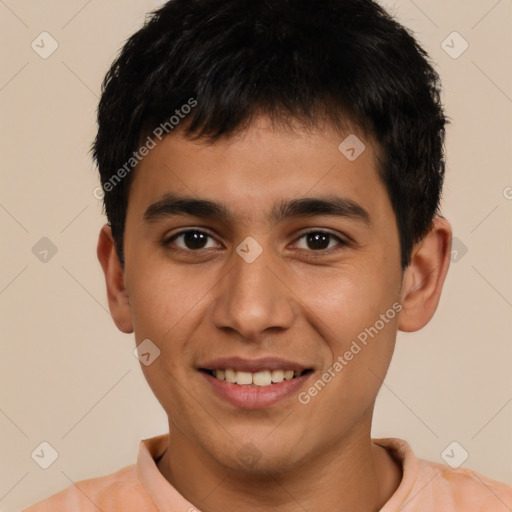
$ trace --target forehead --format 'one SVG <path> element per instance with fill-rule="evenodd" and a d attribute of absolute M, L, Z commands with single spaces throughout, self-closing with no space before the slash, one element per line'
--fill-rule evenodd
<path fill-rule="evenodd" d="M 239 218 L 249 219 L 267 216 L 267 221 L 275 212 L 275 206 L 281 201 L 307 197 L 336 196 L 348 199 L 360 205 L 374 217 L 390 207 L 387 193 L 377 173 L 377 148 L 373 140 L 366 139 L 359 133 L 342 133 L 329 126 L 319 129 L 305 129 L 298 127 L 293 129 L 276 128 L 267 118 L 260 118 L 245 130 L 232 137 L 210 143 L 204 140 L 191 140 L 179 132 L 169 135 L 147 154 L 137 168 L 130 190 L 129 209 L 141 212 L 171 193 L 206 199 L 220 203 Z"/>

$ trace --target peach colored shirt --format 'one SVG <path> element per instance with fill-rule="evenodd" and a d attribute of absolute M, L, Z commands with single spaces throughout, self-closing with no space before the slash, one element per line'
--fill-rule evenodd
<path fill-rule="evenodd" d="M 140 441 L 136 464 L 125 467 L 110 475 L 81 481 L 25 510 L 22 512 L 99 512 L 121 511 L 126 512 L 198 512 L 197 508 L 185 499 L 160 473 L 155 462 L 168 446 L 168 434 Z M 512 512 L 512 486 L 492 480 L 466 468 L 453 469 L 445 465 L 417 459 L 408 443 L 400 438 L 373 439 L 378 444 L 386 448 L 403 467 L 403 478 L 396 491 L 380 512 Z"/>

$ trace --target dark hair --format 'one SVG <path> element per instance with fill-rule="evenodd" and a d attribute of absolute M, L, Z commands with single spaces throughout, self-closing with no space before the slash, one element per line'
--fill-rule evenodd
<path fill-rule="evenodd" d="M 104 203 L 120 260 L 124 261 L 123 236 L 130 182 L 138 160 L 133 157 L 144 138 L 160 125 L 168 134 L 175 127 L 170 118 L 192 100 L 196 102 L 183 122 L 176 125 L 187 137 L 213 142 L 248 127 L 256 115 L 265 114 L 275 123 L 301 122 L 304 126 L 319 127 L 326 121 L 333 126 L 364 134 L 377 142 L 379 175 L 386 187 L 395 213 L 400 239 L 402 269 L 409 264 L 413 245 L 427 233 L 438 210 L 444 175 L 444 129 L 446 121 L 441 104 L 439 76 L 428 61 L 428 56 L 409 32 L 373 0 L 171 0 L 147 18 L 144 26 L 129 39 L 105 77 L 98 112 L 98 132 L 92 148 L 105 192 Z"/>

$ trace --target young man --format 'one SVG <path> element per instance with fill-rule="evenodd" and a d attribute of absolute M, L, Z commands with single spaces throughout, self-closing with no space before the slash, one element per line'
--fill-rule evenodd
<path fill-rule="evenodd" d="M 137 463 L 107 476 L 83 481 L 27 510 L 31 511 L 273 511 L 512 511 L 512 488 L 471 471 L 418 460 L 407 443 L 399 439 L 370 439 L 374 403 L 392 357 L 397 331 L 417 331 L 427 324 L 436 310 L 449 264 L 451 228 L 438 211 L 444 172 L 443 142 L 445 120 L 440 102 L 438 77 L 413 37 L 371 0 L 170 0 L 129 41 L 107 75 L 98 114 L 99 128 L 93 151 L 101 176 L 108 221 L 99 236 L 98 256 L 104 271 L 111 314 L 119 330 L 135 334 L 142 371 L 169 418 L 169 434 L 141 441 Z"/>

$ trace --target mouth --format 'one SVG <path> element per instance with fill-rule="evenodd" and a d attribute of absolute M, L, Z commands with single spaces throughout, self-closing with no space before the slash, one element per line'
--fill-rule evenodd
<path fill-rule="evenodd" d="M 254 372 L 238 370 L 232 368 L 218 369 L 212 369 L 200 368 L 199 370 L 220 381 L 223 381 L 240 386 L 257 387 L 263 387 L 275 385 L 286 381 L 290 381 L 312 372 L 312 369 L 299 370 L 289 369 L 271 369 L 261 370 Z"/>
<path fill-rule="evenodd" d="M 285 406 L 293 406 L 293 398 L 313 377 L 317 370 L 312 366 L 288 359 L 269 355 L 261 358 L 250 358 L 235 356 L 218 358 L 200 362 L 196 368 L 203 378 L 208 390 L 224 403 L 228 403 L 238 409 L 260 409 L 274 407 L 279 403 Z"/>

